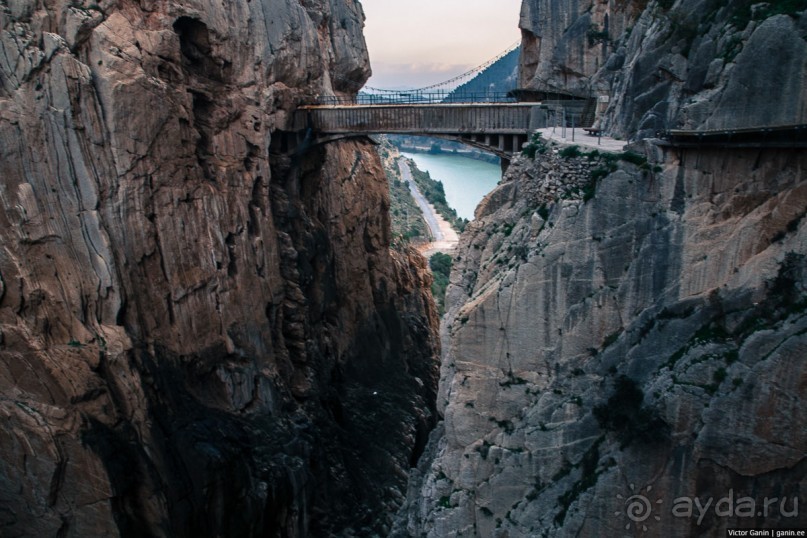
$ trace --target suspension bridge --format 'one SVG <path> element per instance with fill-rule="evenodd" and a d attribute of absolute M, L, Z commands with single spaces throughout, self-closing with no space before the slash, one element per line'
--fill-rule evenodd
<path fill-rule="evenodd" d="M 593 121 L 593 112 L 589 101 L 569 94 L 559 96 L 566 98 L 549 102 L 519 100 L 514 85 L 506 91 L 466 91 L 462 83 L 470 81 L 486 69 L 517 49 L 516 43 L 490 60 L 460 75 L 439 83 L 416 89 L 400 90 L 365 87 L 356 97 L 322 96 L 296 110 L 292 131 L 314 138 L 314 142 L 321 143 L 352 136 L 380 134 L 399 134 L 418 135 L 451 139 L 499 155 L 505 167 L 515 153 L 519 153 L 533 131 L 545 125 L 547 115 L 562 109 L 564 117 L 580 126 Z"/>
<path fill-rule="evenodd" d="M 436 84 L 411 90 L 400 90 L 366 87 L 354 97 L 321 96 L 296 110 L 293 120 L 293 139 L 287 149 L 310 143 L 325 143 L 342 138 L 378 134 L 409 134 L 451 139 L 499 155 L 505 168 L 513 156 L 518 153 L 534 131 L 553 125 L 586 128 L 594 124 L 598 104 L 593 96 L 570 92 L 544 81 L 544 88 L 524 90 L 512 88 L 505 92 L 470 92 L 457 90 L 459 83 L 470 80 L 517 48 L 515 44 L 492 59 L 458 76 Z M 763 125 L 689 130 L 684 129 L 660 131 L 658 135 L 665 145 L 676 147 L 722 146 L 727 147 L 807 147 L 807 120 L 790 124 L 770 122 Z"/>
<path fill-rule="evenodd" d="M 593 110 L 589 101 L 549 102 L 517 102 L 512 99 L 493 101 L 486 95 L 487 101 L 471 100 L 464 102 L 431 102 L 420 99 L 416 102 L 367 104 L 332 104 L 302 106 L 295 114 L 294 130 L 299 133 L 306 132 L 315 133 L 319 142 L 326 142 L 348 136 L 380 134 L 402 134 L 428 136 L 454 140 L 498 155 L 506 166 L 514 154 L 519 153 L 532 132 L 549 124 L 548 116 L 562 117 L 566 124 L 579 127 L 590 126 L 593 119 Z"/>

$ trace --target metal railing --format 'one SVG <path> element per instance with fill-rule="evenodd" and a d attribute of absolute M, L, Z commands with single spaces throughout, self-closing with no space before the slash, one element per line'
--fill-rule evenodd
<path fill-rule="evenodd" d="M 374 93 L 360 93 L 354 97 L 328 96 L 317 96 L 311 105 L 329 106 L 378 105 L 404 104 L 413 105 L 447 104 L 496 103 L 514 103 L 518 101 L 508 92 L 459 93 L 443 91 L 430 92 L 410 91 L 403 90 L 398 92 Z"/>

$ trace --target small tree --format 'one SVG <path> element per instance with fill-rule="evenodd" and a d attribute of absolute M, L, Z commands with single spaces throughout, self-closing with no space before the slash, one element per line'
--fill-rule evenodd
<path fill-rule="evenodd" d="M 452 265 L 452 260 L 451 256 L 438 252 L 433 255 L 429 260 L 429 264 L 433 274 L 432 293 L 441 316 L 445 311 L 445 297 Z"/>
<path fill-rule="evenodd" d="M 429 260 L 430 267 L 434 273 L 439 273 L 449 277 L 452 264 L 452 257 L 444 253 L 436 252 Z"/>

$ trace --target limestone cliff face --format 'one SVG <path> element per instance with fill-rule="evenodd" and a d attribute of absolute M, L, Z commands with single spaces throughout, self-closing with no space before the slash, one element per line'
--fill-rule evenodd
<path fill-rule="evenodd" d="M 158 1 L 49 2 L 17 0 L 0 2 L 0 413 L 0 533 L 4 536 L 323 536 L 348 530 L 384 532 L 387 514 L 399 503 L 409 461 L 416 458 L 430 426 L 435 386 L 436 313 L 427 292 L 429 275 L 419 256 L 389 251 L 388 188 L 374 151 L 362 141 L 333 144 L 293 156 L 284 155 L 277 132 L 287 125 L 294 106 L 311 94 L 354 92 L 370 74 L 362 36 L 363 13 L 356 0 Z"/>
<path fill-rule="evenodd" d="M 726 527 L 798 527 L 807 524 L 803 494 L 807 487 L 807 369 L 803 358 L 807 345 L 807 158 L 799 149 L 672 149 L 644 139 L 625 156 L 581 155 L 540 144 L 532 146 L 537 158 L 515 158 L 501 184 L 483 201 L 461 239 L 454 262 L 442 329 L 443 351 L 438 409 L 443 418 L 411 478 L 408 499 L 394 527 L 396 536 L 478 537 L 726 536 Z M 523 10 L 522 87 L 611 97 L 599 121 L 612 134 L 641 140 L 666 127 L 706 128 L 804 122 L 807 18 L 794 2 L 750 6 L 751 2 L 525 0 Z"/>
<path fill-rule="evenodd" d="M 650 144 L 633 149 L 650 155 L 649 164 L 622 162 L 595 187 L 580 189 L 581 181 L 602 166 L 588 157 L 565 159 L 553 153 L 515 160 L 501 185 L 482 202 L 457 251 L 447 302 L 451 305 L 444 324 L 444 354 L 438 403 L 444 420 L 411 482 L 410 502 L 400 523 L 399 535 L 430 536 L 725 536 L 725 528 L 740 525 L 803 526 L 807 520 L 801 504 L 794 515 L 794 501 L 807 487 L 807 433 L 805 429 L 807 322 L 807 186 L 804 154 L 794 150 L 696 150 L 664 152 Z M 761 506 L 766 497 L 779 499 L 762 517 L 745 508 L 727 518 L 708 510 L 702 519 L 672 513 L 675 498 L 717 501 L 731 494 L 734 500 L 748 496 Z M 653 512 L 630 512 L 647 519 L 630 520 L 626 499 L 635 494 L 645 495 Z"/>
<path fill-rule="evenodd" d="M 521 60 L 521 87 L 564 89 L 582 95 L 609 96 L 610 102 L 599 124 L 613 134 L 626 138 L 645 138 L 664 128 L 726 128 L 756 125 L 805 123 L 807 116 L 807 19 L 803 3 L 700 0 L 635 0 L 621 3 L 614 0 L 524 0 L 522 10 L 523 50 Z"/>

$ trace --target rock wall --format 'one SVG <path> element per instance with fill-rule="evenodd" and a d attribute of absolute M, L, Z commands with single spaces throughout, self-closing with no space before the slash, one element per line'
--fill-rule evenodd
<path fill-rule="evenodd" d="M 502 183 L 483 201 L 461 239 L 454 262 L 442 329 L 443 349 L 438 409 L 443 418 L 411 478 L 407 502 L 396 521 L 394 536 L 461 537 L 724 536 L 729 527 L 799 527 L 807 524 L 803 495 L 807 482 L 807 434 L 805 428 L 807 321 L 807 188 L 804 153 L 797 149 L 668 148 L 648 139 L 635 143 L 626 154 L 612 155 L 558 148 L 535 139 L 511 165 Z M 524 0 L 522 12 L 521 87 L 609 98 L 598 121 L 611 135 L 640 141 L 665 128 L 715 128 L 804 123 L 807 19 L 801 2 L 768 3 L 668 0 L 621 2 L 605 0 Z"/>
<path fill-rule="evenodd" d="M 715 0 L 635 0 L 621 3 L 614 0 L 524 0 L 520 24 L 522 30 L 521 87 L 567 91 L 584 96 L 607 96 L 610 100 L 598 123 L 612 135 L 628 139 L 646 138 L 663 129 L 736 128 L 763 125 L 806 123 L 807 119 L 807 19 L 804 2 L 757 3 L 749 0 L 726 2 Z"/>
<path fill-rule="evenodd" d="M 397 535 L 441 537 L 466 536 L 522 537 L 545 536 L 724 536 L 727 526 L 800 527 L 807 523 L 807 514 L 793 506 L 807 485 L 807 435 L 803 427 L 807 380 L 803 354 L 807 348 L 807 188 L 804 153 L 797 150 L 663 150 L 649 143 L 632 148 L 650 161 L 633 156 L 604 167 L 596 155 L 565 158 L 551 150 L 514 161 L 501 185 L 481 203 L 458 248 L 447 299 L 450 306 L 443 327 L 444 352 L 438 403 L 443 420 L 410 482 L 409 501 L 398 522 Z M 687 517 L 680 497 L 712 503 L 713 509 Z M 752 498 L 760 509 L 735 511 L 739 498 Z M 775 507 L 758 516 L 765 499 L 776 498 Z M 728 500 L 716 511 L 716 502 L 731 495 L 731 513 L 725 518 Z M 648 500 L 647 506 L 635 504 L 639 493 Z M 589 173 L 589 187 L 580 180 Z"/>
<path fill-rule="evenodd" d="M 286 156 L 277 143 L 295 105 L 316 93 L 354 93 L 369 75 L 361 7 L 356 0 L 253 0 L 229 2 L 138 0 L 87 2 L 16 0 L 0 2 L 0 411 L 0 533 L 4 536 L 322 536 L 350 532 L 383 532 L 405 485 L 407 469 L 421 451 L 433 422 L 437 317 L 428 292 L 429 272 L 419 256 L 389 250 L 388 188 L 374 150 L 364 141 L 337 143 Z"/>

